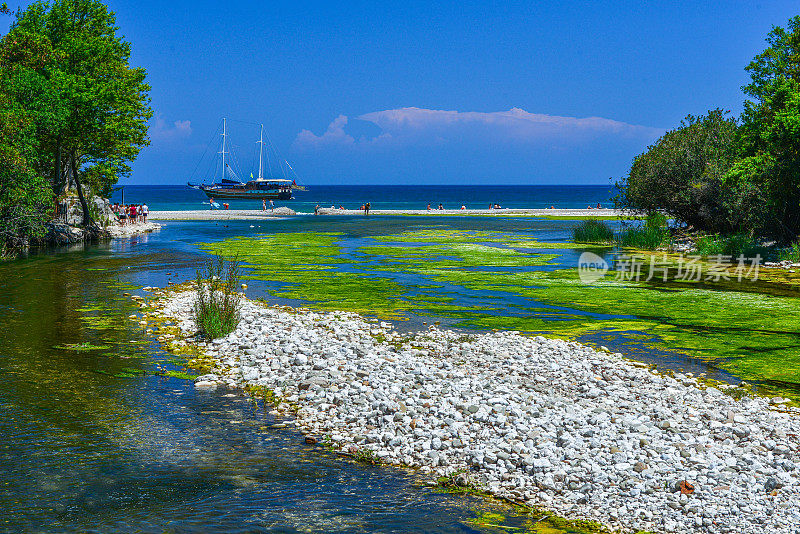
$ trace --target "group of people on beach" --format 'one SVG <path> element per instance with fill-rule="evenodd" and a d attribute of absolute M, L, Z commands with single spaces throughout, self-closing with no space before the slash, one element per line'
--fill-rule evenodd
<path fill-rule="evenodd" d="M 119 225 L 123 226 L 127 224 L 146 223 L 149 212 L 149 207 L 145 204 L 130 204 L 126 205 L 117 203 L 113 203 L 111 207 L 113 213 L 116 215 Z"/>
<path fill-rule="evenodd" d="M 359 209 L 361 211 L 368 215 L 370 210 L 371 204 L 368 202 L 361 205 Z M 501 205 L 497 203 L 490 204 L 488 209 L 492 210 L 503 209 Z M 602 205 L 598 202 L 595 208 L 589 204 L 586 209 L 602 209 Z M 318 203 L 314 209 L 314 214 L 318 215 L 321 207 Z M 442 203 L 439 203 L 436 210 L 443 210 L 445 209 Z M 467 210 L 466 204 L 462 204 L 459 210 Z M 433 211 L 430 202 L 427 206 L 427 211 Z M 337 209 L 335 205 L 331 205 L 330 209 L 334 210 Z M 340 206 L 338 210 L 345 210 L 344 206 Z M 548 209 L 556 209 L 552 205 Z M 270 205 L 272 208 L 272 201 L 270 201 Z M 266 209 L 266 204 L 263 208 Z"/>
<path fill-rule="evenodd" d="M 364 212 L 368 216 L 371 208 L 371 203 L 367 202 L 367 203 L 361 205 L 359 210 Z M 314 215 L 318 215 L 321 207 L 318 203 L 314 209 Z M 333 210 L 337 209 L 335 205 L 331 205 L 330 209 Z M 344 206 L 340 204 L 339 210 L 345 210 Z"/>
<path fill-rule="evenodd" d="M 500 205 L 496 203 L 489 205 L 489 209 L 502 209 Z M 439 210 L 443 210 L 445 209 L 442 203 L 439 203 L 438 207 L 435 209 Z M 460 208 L 460 210 L 467 210 L 466 204 L 462 204 Z M 427 204 L 427 211 L 432 211 L 431 204 Z"/>

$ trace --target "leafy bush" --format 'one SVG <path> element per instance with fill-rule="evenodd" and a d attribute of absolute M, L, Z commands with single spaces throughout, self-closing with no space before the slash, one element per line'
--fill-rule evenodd
<path fill-rule="evenodd" d="M 700 238 L 696 243 L 696 250 L 698 254 L 706 256 L 717 255 L 727 255 L 735 258 L 742 255 L 748 258 L 755 257 L 758 253 L 763 257 L 770 252 L 769 250 L 751 237 L 745 234 L 732 234 L 730 235 L 707 235 Z"/>
<path fill-rule="evenodd" d="M 725 175 L 733 164 L 737 153 L 736 141 L 738 128 L 736 119 L 727 117 L 727 112 L 715 108 L 702 117 L 689 116 L 675 129 L 667 132 L 644 152 L 635 158 L 628 174 L 615 184 L 619 192 L 614 202 L 618 208 L 639 211 L 663 210 L 672 218 L 695 227 L 715 231 L 728 231 L 729 220 L 726 206 Z"/>
<path fill-rule="evenodd" d="M 573 241 L 580 243 L 612 243 L 614 240 L 614 234 L 610 227 L 602 221 L 595 219 L 588 219 L 572 230 Z"/>
<path fill-rule="evenodd" d="M 240 266 L 238 260 L 226 261 L 221 256 L 214 260 L 209 260 L 202 269 L 196 270 L 196 298 L 194 308 L 194 319 L 201 335 L 209 339 L 215 339 L 231 333 L 237 326 L 241 317 L 241 296 L 237 291 L 240 279 Z"/>
<path fill-rule="evenodd" d="M 791 245 L 784 249 L 780 251 L 779 258 L 781 260 L 788 260 L 794 263 L 800 262 L 800 241 L 794 241 Z"/>
<path fill-rule="evenodd" d="M 619 234 L 617 238 L 618 246 L 646 250 L 654 250 L 665 245 L 669 242 L 670 234 L 667 225 L 667 217 L 658 212 L 651 212 L 647 217 L 644 226 L 630 227 Z"/>
<path fill-rule="evenodd" d="M 641 211 L 663 210 L 674 219 L 704 232 L 730 234 L 749 234 L 785 245 L 796 239 L 800 230 L 800 128 L 800 16 L 793 16 L 786 28 L 774 27 L 767 37 L 768 47 L 745 68 L 752 80 L 742 88 L 747 97 L 742 115 L 738 119 L 726 116 L 730 113 L 717 108 L 700 117 L 689 116 L 675 129 L 667 132 L 634 160 L 629 173 L 616 184 L 619 193 L 614 201 L 618 208 Z"/>

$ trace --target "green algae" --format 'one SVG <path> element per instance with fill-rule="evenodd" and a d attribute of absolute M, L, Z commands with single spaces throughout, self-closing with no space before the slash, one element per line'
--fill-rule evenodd
<path fill-rule="evenodd" d="M 513 503 L 498 504 L 492 501 L 493 506 L 478 507 L 474 510 L 475 516 L 465 522 L 473 528 L 487 533 L 518 532 L 528 534 L 606 534 L 610 532 L 597 522 L 582 520 L 570 520 L 553 515 L 544 510 Z"/>
<path fill-rule="evenodd" d="M 460 243 L 470 244 L 491 243 L 496 243 L 515 248 L 537 248 L 541 249 L 560 248 L 576 248 L 576 244 L 564 242 L 541 242 L 524 235 L 505 232 L 474 230 L 458 230 L 442 228 L 425 228 L 423 229 L 411 230 L 392 235 L 373 237 L 377 241 L 395 243 L 441 244 L 450 246 Z"/>
<path fill-rule="evenodd" d="M 311 270 L 317 271 L 333 269 L 333 265 L 347 263 L 344 259 L 339 257 L 341 250 L 335 244 L 342 234 L 336 233 L 283 233 L 256 237 L 239 237 L 228 239 L 218 243 L 201 244 L 200 247 L 210 253 L 227 257 L 236 257 L 253 268 L 251 275 L 253 277 L 263 274 L 262 269 L 273 271 L 293 272 Z"/>
<path fill-rule="evenodd" d="M 394 263 L 412 263 L 416 260 L 424 259 L 435 260 L 438 268 L 463 269 L 473 267 L 514 267 L 535 266 L 547 264 L 558 256 L 552 254 L 548 255 L 522 252 L 508 248 L 461 242 L 447 245 L 434 245 L 415 247 L 367 246 L 359 248 L 360 253 L 373 256 L 381 256 L 384 261 Z"/>
<path fill-rule="evenodd" d="M 79 343 L 68 343 L 57 345 L 51 347 L 56 350 L 60 350 L 80 352 L 85 352 L 103 350 L 107 350 L 111 348 L 111 345 L 94 344 L 87 342 L 83 342 Z"/>
<path fill-rule="evenodd" d="M 179 379 L 186 380 L 193 380 L 201 375 L 199 375 L 182 371 L 168 370 L 164 372 L 163 371 L 162 376 Z"/>
<path fill-rule="evenodd" d="M 215 254 L 236 255 L 251 269 L 247 277 L 272 282 L 271 296 L 306 301 L 321 309 L 354 311 L 386 319 L 403 319 L 410 314 L 454 318 L 456 327 L 512 330 L 570 338 L 602 335 L 635 346 L 647 345 L 656 349 L 689 355 L 745 379 L 770 383 L 787 396 L 798 398 L 800 379 L 800 311 L 796 294 L 800 276 L 785 284 L 786 273 L 776 273 L 765 280 L 735 282 L 663 283 L 618 279 L 613 271 L 591 285 L 580 282 L 576 268 L 555 268 L 560 255 L 547 249 L 585 249 L 573 243 L 543 243 L 521 233 L 455 230 L 439 227 L 427 227 L 374 238 L 350 243 L 347 235 L 336 233 L 292 233 L 230 239 L 202 247 Z"/>
<path fill-rule="evenodd" d="M 95 370 L 95 372 L 116 378 L 137 378 L 147 374 L 148 373 L 144 370 L 136 368 L 126 367 L 115 372 L 111 372 L 107 370 L 103 369 L 99 369 Z"/>

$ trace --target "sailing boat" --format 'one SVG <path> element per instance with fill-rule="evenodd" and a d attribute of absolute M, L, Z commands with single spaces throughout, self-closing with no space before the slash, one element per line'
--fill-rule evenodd
<path fill-rule="evenodd" d="M 227 136 L 226 119 L 223 118 L 222 137 L 222 149 L 220 153 L 222 161 L 222 177 L 219 183 L 205 184 L 197 184 L 189 182 L 187 186 L 203 191 L 209 198 L 220 199 L 292 200 L 292 190 L 306 190 L 301 186 L 297 185 L 296 180 L 269 178 L 263 177 L 263 124 L 261 130 L 259 142 L 259 163 L 258 178 L 245 182 L 241 181 L 226 160 L 226 155 L 231 154 L 227 149 Z M 294 172 L 288 162 L 284 161 L 288 168 Z"/>

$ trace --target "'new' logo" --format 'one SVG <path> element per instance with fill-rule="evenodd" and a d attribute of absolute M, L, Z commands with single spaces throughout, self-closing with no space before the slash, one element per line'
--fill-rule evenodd
<path fill-rule="evenodd" d="M 594 282 L 604 277 L 609 268 L 608 263 L 601 257 L 596 254 L 587 251 L 582 253 L 578 261 L 578 274 L 581 281 L 586 284 Z"/>

